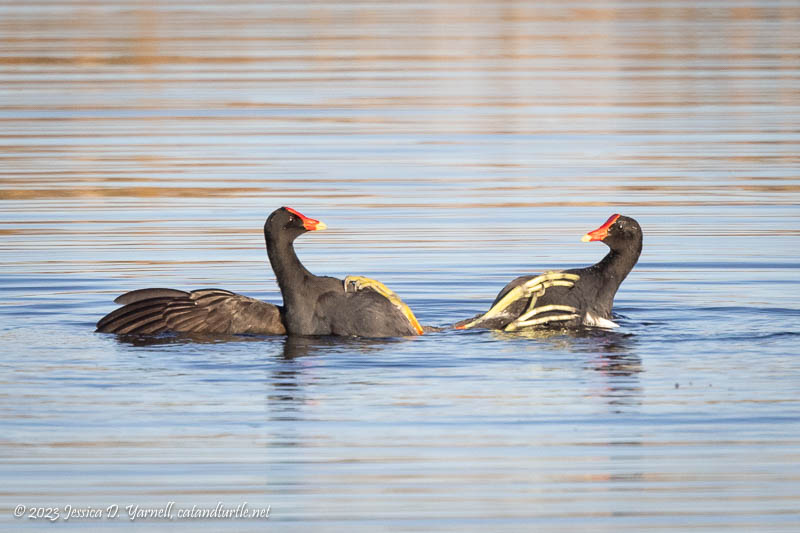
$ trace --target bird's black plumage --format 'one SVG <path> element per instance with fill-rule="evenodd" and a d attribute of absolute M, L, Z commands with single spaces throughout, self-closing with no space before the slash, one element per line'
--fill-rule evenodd
<path fill-rule="evenodd" d="M 149 288 L 127 292 L 114 301 L 124 305 L 102 318 L 97 324 L 97 331 L 122 334 L 157 334 L 167 332 L 216 334 L 285 334 L 282 318 L 282 308 L 266 302 L 221 289 L 204 289 L 187 292 L 173 289 Z"/>
<path fill-rule="evenodd" d="M 154 288 L 131 291 L 120 296 L 114 301 L 122 306 L 102 318 L 97 324 L 97 332 L 151 335 L 168 332 L 211 334 L 282 334 L 381 337 L 416 335 L 423 331 L 406 305 L 382 284 L 368 279 L 365 287 L 332 277 L 316 276 L 308 271 L 297 258 L 293 245 L 294 239 L 307 231 L 325 228 L 324 224 L 309 218 L 290 208 L 283 207 L 273 212 L 265 223 L 264 231 L 268 255 L 284 299 L 282 307 L 221 289 L 204 289 L 188 292 L 174 289 Z"/>
<path fill-rule="evenodd" d="M 316 276 L 306 269 L 297 257 L 293 244 L 296 238 L 308 231 L 318 229 L 321 223 L 305 216 L 290 208 L 280 208 L 271 214 L 265 224 L 264 230 L 269 258 L 283 297 L 285 326 L 289 334 L 308 335 L 329 335 L 375 337 L 409 336 L 421 333 L 397 305 L 385 296 L 371 289 L 347 289 L 345 280 L 326 276 Z"/>
<path fill-rule="evenodd" d="M 550 286 L 544 289 L 542 294 L 516 298 L 499 313 L 493 314 L 492 310 L 517 287 L 521 288 L 540 276 L 535 275 L 521 276 L 508 283 L 498 294 L 488 313 L 456 323 L 455 327 L 459 329 L 475 328 L 502 329 L 518 329 L 515 324 L 526 324 L 519 318 L 534 307 L 543 311 L 533 316 L 541 322 L 534 327 L 562 328 L 611 325 L 613 301 L 620 285 L 637 262 L 642 250 L 642 230 L 635 219 L 614 214 L 603 226 L 585 235 L 583 241 L 600 240 L 610 248 L 608 254 L 599 262 L 589 267 L 559 271 L 554 277 L 560 274 L 575 275 L 568 284 Z M 564 311 L 570 307 L 574 311 Z M 556 317 L 565 317 L 562 321 Z"/>

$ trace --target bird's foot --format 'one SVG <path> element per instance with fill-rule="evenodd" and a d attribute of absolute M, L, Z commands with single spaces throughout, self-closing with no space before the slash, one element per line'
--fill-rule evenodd
<path fill-rule="evenodd" d="M 553 305 L 536 307 L 537 299 L 544 295 L 547 288 L 554 286 L 572 287 L 579 278 L 576 274 L 554 271 L 550 271 L 542 274 L 512 289 L 487 312 L 469 323 L 459 326 L 458 329 L 469 329 L 475 327 L 488 320 L 502 315 L 512 304 L 522 298 L 531 299 L 526 312 L 515 319 L 504 328 L 507 331 L 513 331 L 522 327 L 532 326 L 558 320 L 565 320 L 577 317 L 577 309 L 570 306 L 559 306 Z M 543 317 L 535 319 L 531 317 L 549 311 L 568 311 L 575 316 L 561 315 Z"/>
<path fill-rule="evenodd" d="M 367 289 L 373 290 L 386 298 L 404 314 L 418 334 L 422 335 L 424 332 L 423 328 L 418 321 L 408 305 L 403 302 L 397 294 L 381 282 L 364 276 L 347 276 L 344 280 L 344 289 L 346 293 L 352 289 L 353 292 L 359 291 Z"/>

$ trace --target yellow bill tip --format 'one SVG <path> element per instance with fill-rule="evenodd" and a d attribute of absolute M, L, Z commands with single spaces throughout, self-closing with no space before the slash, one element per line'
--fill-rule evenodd
<path fill-rule="evenodd" d="M 591 235 L 587 233 L 588 234 L 584 234 L 581 238 L 581 242 L 590 242 L 592 239 Z"/>

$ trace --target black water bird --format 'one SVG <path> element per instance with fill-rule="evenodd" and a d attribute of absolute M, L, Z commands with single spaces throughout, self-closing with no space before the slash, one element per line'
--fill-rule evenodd
<path fill-rule="evenodd" d="M 324 229 L 325 224 L 307 217 L 293 209 L 284 207 L 273 212 L 267 220 L 264 229 L 268 255 L 282 294 L 284 303 L 284 323 L 289 334 L 376 337 L 408 336 L 422 334 L 423 329 L 407 305 L 393 292 L 380 282 L 361 276 L 348 276 L 343 279 L 325 276 L 316 276 L 306 269 L 296 255 L 293 244 L 296 238 L 309 231 Z"/>
<path fill-rule="evenodd" d="M 611 249 L 600 262 L 585 268 L 546 272 L 542 274 L 518 277 L 505 286 L 497 296 L 489 311 L 472 319 L 468 319 L 455 324 L 456 329 L 486 328 L 514 331 L 526 328 L 572 328 L 586 326 L 609 328 L 618 327 L 612 320 L 613 301 L 619 287 L 637 262 L 642 250 L 642 231 L 637 221 L 632 218 L 616 214 L 610 217 L 602 226 L 584 235 L 581 241 L 601 241 Z"/>
<path fill-rule="evenodd" d="M 282 207 L 272 213 L 265 223 L 264 232 L 268 255 L 284 299 L 284 306 L 279 306 L 221 289 L 202 289 L 189 292 L 164 288 L 151 288 L 132 291 L 119 296 L 114 302 L 124 305 L 104 317 L 97 323 L 97 331 L 121 334 L 153 335 L 166 332 L 210 334 L 261 334 L 338 335 L 372 337 L 404 336 L 422 334 L 423 330 L 406 304 L 382 283 L 360 276 L 348 276 L 343 280 L 312 275 L 299 261 L 293 247 L 294 240 L 304 232 L 326 229 L 326 224 L 305 216 L 292 208 Z"/>

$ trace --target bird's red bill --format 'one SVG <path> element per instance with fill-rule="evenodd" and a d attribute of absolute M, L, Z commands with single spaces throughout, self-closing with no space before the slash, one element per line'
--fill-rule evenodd
<path fill-rule="evenodd" d="M 315 219 L 307 217 L 298 211 L 292 208 L 288 207 L 284 207 L 287 211 L 299 217 L 303 223 L 304 229 L 311 231 L 326 229 L 327 228 L 326 224 Z"/>
<path fill-rule="evenodd" d="M 594 241 L 601 241 L 607 237 L 609 229 L 616 221 L 620 216 L 619 214 L 614 214 L 601 226 L 598 228 L 585 234 L 581 240 L 585 242 Z"/>

